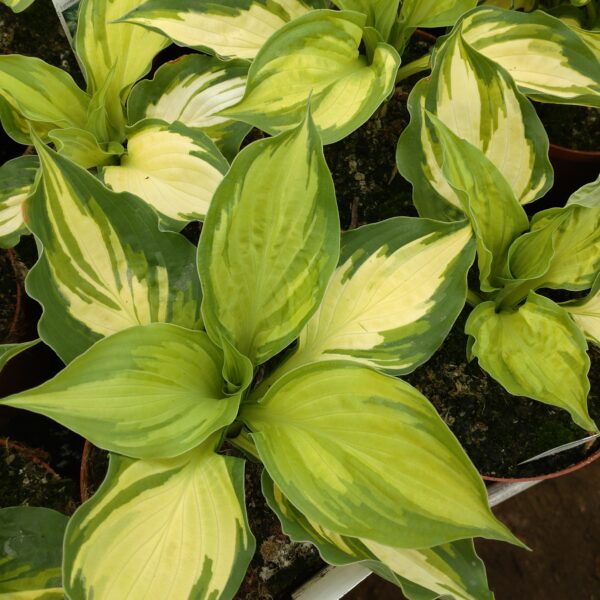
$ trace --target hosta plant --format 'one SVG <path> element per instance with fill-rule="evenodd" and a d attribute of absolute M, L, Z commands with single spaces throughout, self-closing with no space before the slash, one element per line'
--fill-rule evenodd
<path fill-rule="evenodd" d="M 45 249 L 30 277 L 29 288 L 59 298 L 40 329 L 68 364 L 55 378 L 36 388 L 1 400 L 2 404 L 45 414 L 111 452 L 109 471 L 101 488 L 69 521 L 64 542 L 63 587 L 70 600 L 98 597 L 159 598 L 231 598 L 255 549 L 243 502 L 243 460 L 218 453 L 230 437 L 265 465 L 265 493 L 293 539 L 312 539 L 333 564 L 362 560 L 417 598 L 451 590 L 457 598 L 489 598 L 484 574 L 468 538 L 479 536 L 514 541 L 510 533 L 491 515 L 481 478 L 433 407 L 417 390 L 390 374 L 404 373 L 427 359 L 442 340 L 465 301 L 467 271 L 475 255 L 469 224 L 400 217 L 340 235 L 333 183 L 324 160 L 318 133 L 308 113 L 298 128 L 252 144 L 237 156 L 211 202 L 198 249 L 198 278 L 191 244 L 177 233 L 160 232 L 153 210 L 130 195 L 108 191 L 93 175 L 36 141 L 43 177 L 29 204 L 30 227 Z M 299 335 L 299 346 L 327 353 L 327 359 L 277 373 L 264 366 L 287 349 Z"/>
<path fill-rule="evenodd" d="M 560 306 L 535 292 L 540 288 L 589 289 L 598 271 L 597 187 L 584 188 L 563 208 L 538 214 L 530 224 L 521 206 L 542 197 L 552 184 L 545 134 L 526 96 L 548 102 L 599 105 L 596 36 L 584 36 L 549 15 L 475 6 L 476 1 L 419 1 L 337 0 L 335 10 L 319 0 L 148 0 L 82 1 L 76 48 L 85 70 L 85 91 L 64 73 L 29 57 L 0 56 L 0 120 L 15 140 L 36 145 L 38 158 L 22 157 L 0 169 L 0 243 L 10 246 L 27 230 L 35 235 L 41 257 L 27 278 L 27 292 L 43 306 L 39 335 L 68 365 L 57 377 L 37 388 L 1 400 L 3 404 L 48 415 L 112 454 L 103 487 L 71 517 L 65 532 L 61 590 L 56 576 L 21 578 L 20 572 L 37 572 L 39 560 L 18 555 L 0 578 L 0 593 L 44 594 L 71 598 L 233 598 L 255 547 L 244 509 L 244 463 L 231 447 L 264 464 L 263 493 L 292 539 L 312 541 L 332 565 L 361 561 L 418 600 L 443 595 L 479 600 L 492 597 L 470 539 L 479 536 L 516 541 L 490 513 L 483 483 L 453 436 L 424 396 L 399 378 L 428 360 L 449 332 L 467 300 L 476 305 L 468 325 L 472 352 L 501 382 L 531 345 L 535 379 L 512 373 L 516 392 L 557 404 L 538 368 L 544 349 L 562 347 L 552 367 L 569 393 L 560 399 L 583 427 L 596 428 L 585 412 L 585 334 L 597 339 L 597 283 L 588 296 Z M 403 50 L 415 27 L 452 26 L 454 32 L 439 40 L 432 57 L 408 71 L 432 67 L 432 76 L 418 83 L 410 99 L 412 121 L 399 143 L 398 168 L 413 184 L 420 218 L 399 217 L 340 234 L 333 184 L 322 154 L 322 143 L 338 142 L 365 122 L 393 91 Z M 159 67 L 152 80 L 140 81 L 156 53 L 171 42 L 200 51 Z M 527 324 L 527 339 L 499 354 L 486 346 L 510 330 L 521 336 Z M 193 220 L 205 220 L 198 249 L 177 231 Z M 252 125 L 273 136 L 237 150 Z M 479 290 L 467 288 L 467 274 L 477 259 Z M 26 515 L 0 512 L 10 528 Z M 25 347 L 2 348 L 6 360 Z"/>
<path fill-rule="evenodd" d="M 594 291 L 587 301 L 560 306 L 544 290 L 584 291 L 592 287 L 600 269 L 600 179 L 576 192 L 563 207 L 538 211 L 530 221 L 523 207 L 544 195 L 552 183 L 552 170 L 547 158 L 548 140 L 533 107 L 519 89 L 540 100 L 598 105 L 597 80 L 583 77 L 585 63 L 599 72 L 597 57 L 583 46 L 569 54 L 568 28 L 553 73 L 538 71 L 537 82 L 523 85 L 520 68 L 514 61 L 508 70 L 479 52 L 490 48 L 491 40 L 471 42 L 471 27 L 483 27 L 488 9 L 469 15 L 444 42 L 437 53 L 431 78 L 418 82 L 409 99 L 412 121 L 398 142 L 398 170 L 414 185 L 414 201 L 421 216 L 449 222 L 469 219 L 477 244 L 478 289 L 471 289 L 470 301 L 474 308 L 466 324 L 469 356 L 477 358 L 481 366 L 512 394 L 528 397 L 568 410 L 577 424 L 591 431 L 598 431 L 587 410 L 589 360 L 586 337 L 594 341 L 593 329 L 579 315 L 594 304 Z M 511 21 L 525 23 L 529 16 L 512 13 Z M 540 13 L 534 16 L 540 26 L 552 19 Z M 565 76 L 560 89 L 556 78 L 561 68 Z M 457 87 L 463 94 L 452 93 Z"/>

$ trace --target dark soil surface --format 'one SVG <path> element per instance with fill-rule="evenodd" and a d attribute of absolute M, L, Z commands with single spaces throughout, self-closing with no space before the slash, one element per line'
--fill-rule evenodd
<path fill-rule="evenodd" d="M 585 151 L 600 151 L 600 109 L 588 107 L 534 103 L 536 109 L 548 134 L 551 143 L 576 150 Z"/>
<path fill-rule="evenodd" d="M 419 389 L 433 404 L 457 437 L 480 472 L 485 475 L 507 477 L 525 477 L 551 473 L 568 467 L 582 460 L 600 448 L 598 439 L 591 447 L 584 446 L 517 467 L 520 462 L 565 443 L 586 437 L 586 432 L 574 424 L 567 412 L 527 398 L 513 396 L 479 367 L 477 361 L 467 362 L 466 355 L 467 337 L 464 333 L 464 324 L 470 310 L 465 310 L 439 351 L 425 364 L 404 379 Z M 592 364 L 590 372 L 591 390 L 588 401 L 592 417 L 600 423 L 600 349 L 590 345 Z"/>
<path fill-rule="evenodd" d="M 408 216 L 418 216 L 412 201 L 412 186 L 397 171 L 395 155 L 399 136 L 410 121 L 407 103 L 411 89 L 424 74 L 415 76 L 400 83 L 391 98 L 380 107 L 369 121 L 345 139 L 325 147 L 325 156 L 334 181 L 342 229 L 347 229 L 401 215 Z M 422 41 L 411 41 L 403 57 L 403 65 L 427 53 L 432 45 Z"/>
<path fill-rule="evenodd" d="M 325 566 L 313 545 L 308 543 L 297 544 L 290 541 L 288 537 L 282 533 L 278 518 L 270 509 L 262 496 L 260 480 L 263 466 L 247 461 L 246 470 L 246 489 L 247 507 L 250 526 L 256 538 L 256 552 L 238 594 L 235 596 L 236 600 L 288 600 L 296 589 Z"/>
<path fill-rule="evenodd" d="M 18 287 L 19 285 L 13 264 L 15 259 L 11 258 L 11 254 L 5 250 L 0 250 L 0 342 L 7 343 L 11 341 L 13 331 L 11 331 L 16 324 L 16 314 L 19 292 Z"/>
<path fill-rule="evenodd" d="M 69 515 L 73 513 L 77 505 L 78 495 L 78 487 L 72 479 L 61 477 L 50 468 L 44 466 L 45 460 L 49 458 L 47 454 L 38 450 L 30 451 L 19 444 L 15 445 L 2 439 L 0 443 L 0 507 L 18 506 L 23 505 L 48 507 Z"/>

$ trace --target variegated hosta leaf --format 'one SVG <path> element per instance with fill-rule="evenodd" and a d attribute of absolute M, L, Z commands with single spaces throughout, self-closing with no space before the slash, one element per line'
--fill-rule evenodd
<path fill-rule="evenodd" d="M 189 127 L 202 129 L 217 145 L 226 156 L 231 159 L 237 154 L 241 142 L 250 129 L 249 125 L 218 116 L 219 111 L 235 104 L 243 97 L 249 64 L 245 61 L 240 60 L 222 61 L 217 58 L 194 54 L 185 56 L 175 61 L 164 64 L 157 71 L 153 80 L 144 80 L 135 86 L 128 99 L 128 118 L 131 125 L 146 118 L 157 118 L 169 123 L 179 121 Z"/>
<path fill-rule="evenodd" d="M 27 292 L 42 304 L 44 312 L 39 324 L 40 337 L 67 362 L 85 350 L 100 338 L 135 325 L 156 322 L 168 322 L 194 329 L 200 327 L 200 288 L 194 265 L 194 246 L 180 235 L 159 231 L 156 214 L 135 196 L 110 192 L 91 174 L 42 145 L 36 144 L 43 171 L 43 182 L 28 202 L 29 227 L 43 245 L 43 254 L 27 279 Z"/>
<path fill-rule="evenodd" d="M 89 102 L 89 96 L 76 85 L 71 76 L 61 69 L 50 65 L 39 59 L 18 55 L 0 55 L 0 119 L 6 132 L 19 143 L 30 144 L 31 140 L 29 129 L 30 124 L 38 134 L 44 138 L 49 130 L 59 127 L 85 127 Z"/>
<path fill-rule="evenodd" d="M 342 10 L 347 10 L 361 12 L 367 16 L 366 26 L 374 27 L 381 35 L 386 42 L 389 38 L 393 27 L 397 19 L 399 10 L 400 0 L 334 0 L 334 4 Z"/>
<path fill-rule="evenodd" d="M 279 517 L 283 530 L 294 542 L 310 542 L 317 546 L 322 557 L 330 564 L 341 565 L 362 561 L 376 572 L 389 569 L 395 575 L 389 578 L 401 586 L 405 595 L 411 600 L 421 600 L 425 598 L 436 598 L 440 595 L 450 595 L 457 600 L 492 600 L 493 596 L 488 587 L 484 565 L 476 554 L 471 540 L 462 540 L 427 549 L 404 549 L 381 545 L 369 540 L 341 536 L 323 528 L 306 517 L 289 502 L 265 471 L 262 478 L 262 489 L 269 506 Z"/>
<path fill-rule="evenodd" d="M 207 135 L 177 122 L 171 124 L 150 119 L 138 123 L 129 130 L 127 153 L 122 157 L 120 166 L 109 166 L 103 169 L 103 179 L 115 192 L 130 192 L 142 199 L 161 215 L 161 220 L 167 228 L 181 229 L 185 224 L 193 220 L 204 220 L 214 194 L 229 166 L 226 160 Z"/>
<path fill-rule="evenodd" d="M 101 340 L 71 363 L 51 380 L 35 388 L 0 400 L 2 404 L 32 411 L 49 417 L 83 436 L 99 447 L 132 457 L 152 459 L 177 456 L 199 445 L 215 432 L 230 424 L 237 414 L 239 396 L 224 399 L 222 377 L 223 355 L 204 332 L 187 330 L 170 324 L 155 323 L 131 328 Z"/>
<path fill-rule="evenodd" d="M 163 33 L 178 45 L 189 47 L 227 58 L 253 59 L 269 37 L 291 20 L 306 13 L 313 7 L 321 7 L 326 3 L 321 0 L 221 0 L 217 3 L 213 0 L 148 0 L 124 16 L 123 20 Z"/>
<path fill-rule="evenodd" d="M 236 458 L 219 456 L 213 452 L 214 442 L 209 440 L 202 446 L 177 458 L 168 460 L 139 461 L 111 454 L 109 469 L 106 479 L 93 498 L 80 507 L 70 520 L 65 539 L 64 584 L 70 600 L 88 600 L 92 597 L 134 600 L 229 600 L 233 598 L 253 555 L 255 543 L 248 526 L 244 502 L 244 462 Z"/>
<path fill-rule="evenodd" d="M 0 344 L 0 372 L 10 360 L 26 350 L 38 344 L 41 340 L 36 338 L 35 340 L 19 343 Z"/>
<path fill-rule="evenodd" d="M 464 331 L 473 338 L 470 342 L 470 354 L 478 359 L 480 365 L 510 393 L 519 396 L 525 396 L 567 410 L 577 424 L 585 429 L 594 431 L 598 428 L 588 414 L 587 397 L 590 385 L 587 376 L 590 364 L 584 335 L 573 322 L 565 310 L 547 298 L 530 293 L 526 302 L 514 311 L 497 312 L 494 302 L 486 302 L 477 306 L 470 315 Z"/>
<path fill-rule="evenodd" d="M 281 366 L 286 372 L 302 364 L 335 358 L 353 360 L 393 374 L 409 373 L 429 358 L 442 343 L 464 305 L 467 291 L 466 276 L 474 258 L 475 251 L 471 228 L 463 222 L 448 224 L 421 219 L 399 217 L 350 231 L 343 235 L 340 263 L 331 280 L 322 303 L 301 334 L 298 348 L 293 356 Z"/>
<path fill-rule="evenodd" d="M 416 28 L 443 27 L 453 25 L 465 13 L 477 5 L 477 0 L 403 0 L 398 22 L 395 45 L 402 49 Z"/>
<path fill-rule="evenodd" d="M 424 28 L 451 26 L 465 13 L 476 6 L 478 0 L 404 0 L 400 16 L 401 20 L 409 27 L 426 27 Z"/>
<path fill-rule="evenodd" d="M 587 339 L 600 346 L 600 273 L 596 278 L 595 283 L 590 292 L 584 299 L 578 301 L 565 303 L 561 305 L 570 315 L 583 332 Z"/>
<path fill-rule="evenodd" d="M 277 381 L 260 402 L 242 405 L 241 417 L 251 430 L 260 456 L 272 478 L 290 500 L 306 517 L 335 532 L 353 537 L 367 538 L 383 544 L 406 548 L 428 547 L 467 537 L 480 536 L 513 541 L 513 536 L 492 516 L 482 481 L 461 447 L 430 403 L 416 390 L 404 382 L 350 362 L 332 361 L 300 367 Z"/>
<path fill-rule="evenodd" d="M 34 0 L 1 0 L 1 3 L 12 9 L 14 13 L 19 13 L 26 9 L 32 4 Z"/>
<path fill-rule="evenodd" d="M 115 23 L 115 21 L 139 5 L 142 0 L 81 0 L 76 38 L 77 53 L 83 66 L 90 94 L 96 93 L 109 83 L 105 93 L 105 104 L 109 119 L 118 130 L 122 130 L 125 121 L 123 107 L 126 96 L 132 85 L 150 69 L 152 60 L 157 53 L 169 44 L 169 40 L 164 36 L 127 23 Z"/>
<path fill-rule="evenodd" d="M 36 156 L 22 156 L 7 162 L 0 167 L 0 247 L 5 248 L 13 247 L 19 242 L 20 236 L 27 233 L 28 229 L 25 223 L 24 209 L 25 201 L 32 192 L 39 167 L 39 162 Z"/>
<path fill-rule="evenodd" d="M 223 337 L 256 365 L 264 362 L 282 350 L 293 341 L 320 303 L 339 256 L 339 221 L 332 178 L 325 162 L 319 136 L 308 111 L 305 121 L 295 129 L 275 137 L 253 143 L 239 154 L 215 195 L 203 229 L 199 246 L 198 265 L 204 293 L 202 312 L 207 330 L 217 344 Z"/>
<path fill-rule="evenodd" d="M 431 125 L 440 146 L 442 154 L 442 173 L 458 197 L 475 233 L 481 286 L 484 291 L 492 291 L 501 285 L 498 281 L 509 275 L 508 266 L 508 249 L 516 237 L 528 228 L 529 223 L 525 211 L 516 199 L 512 190 L 506 180 L 490 160 L 477 148 L 465 140 L 458 137 L 436 117 L 426 112 L 427 125 Z"/>
<path fill-rule="evenodd" d="M 12 592 L 5 594 L 0 593 L 0 600 L 64 600 L 65 596 L 64 591 L 62 587 L 46 589 L 16 592 Z"/>
<path fill-rule="evenodd" d="M 528 289 L 544 287 L 582 290 L 590 288 L 600 268 L 600 186 L 596 186 L 595 194 L 585 197 L 581 194 L 581 203 L 577 202 L 577 198 L 562 208 L 553 208 L 537 213 L 531 221 L 531 231 L 517 239 L 510 249 L 509 265 L 512 278 L 519 280 L 529 280 Z"/>
<path fill-rule="evenodd" d="M 21 506 L 0 509 L 0 540 L 2 544 L 0 559 L 0 600 L 62 600 L 63 596 L 61 585 L 61 567 L 63 538 L 68 519 L 65 515 L 49 509 L 38 507 Z"/>
<path fill-rule="evenodd" d="M 372 63 L 359 53 L 366 17 L 356 12 L 320 10 L 312 12 L 293 21 L 269 38 L 250 67 L 245 95 L 239 104 L 224 110 L 222 114 L 244 121 L 273 135 L 297 125 L 302 119 L 305 112 L 307 98 L 311 97 L 313 117 L 325 144 L 333 143 L 345 137 L 365 122 L 392 91 L 400 59 L 396 51 L 388 44 L 380 43 L 374 48 Z"/>
<path fill-rule="evenodd" d="M 443 175 L 443 152 L 423 114 L 426 109 L 435 115 L 455 134 L 480 150 L 497 168 L 508 183 L 520 203 L 524 204 L 539 198 L 551 187 L 553 179 L 552 168 L 548 159 L 548 139 L 541 122 L 530 102 L 519 92 L 509 74 L 499 66 L 472 49 L 462 38 L 460 29 L 456 29 L 437 54 L 430 84 L 422 81 L 410 97 L 411 122 L 400 138 L 397 157 L 400 171 L 414 184 L 414 201 L 423 217 L 442 218 L 452 214 L 452 209 L 461 207 L 461 200 Z"/>
<path fill-rule="evenodd" d="M 560 20 L 540 11 L 524 13 L 491 7 L 482 7 L 470 13 L 463 21 L 461 26 L 464 39 L 476 50 L 505 68 L 513 78 L 523 93 L 534 99 L 546 102 L 600 106 L 600 62 L 588 45 L 572 30 Z"/>
<path fill-rule="evenodd" d="M 55 129 L 49 132 L 48 137 L 54 144 L 59 153 L 86 169 L 90 169 L 99 166 L 113 163 L 118 161 L 118 157 L 124 153 L 125 151 L 122 145 L 116 142 L 100 143 L 91 132 L 75 128 L 65 128 L 63 129 Z"/>

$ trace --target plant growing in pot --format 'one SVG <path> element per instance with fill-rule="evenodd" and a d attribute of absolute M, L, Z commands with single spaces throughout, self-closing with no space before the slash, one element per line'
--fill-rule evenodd
<path fill-rule="evenodd" d="M 468 353 L 513 395 L 529 397 L 568 410 L 577 424 L 594 433 L 598 428 L 589 415 L 586 402 L 589 389 L 586 335 L 593 343 L 593 334 L 568 315 L 568 305 L 560 305 L 535 291 L 545 289 L 581 292 L 592 287 L 600 267 L 599 245 L 600 191 L 598 180 L 580 189 L 563 207 L 537 212 L 530 223 L 523 207 L 546 193 L 552 184 L 552 170 L 547 158 L 548 140 L 538 117 L 515 83 L 526 90 L 518 70 L 507 71 L 490 61 L 467 42 L 473 22 L 486 13 L 482 11 L 466 17 L 437 51 L 431 79 L 419 82 L 409 100 L 412 122 L 399 141 L 397 158 L 399 171 L 414 184 L 414 201 L 421 216 L 448 221 L 468 218 L 473 228 L 478 245 L 478 280 L 473 276 L 469 301 L 475 308 L 464 325 L 469 338 Z M 573 101 L 597 102 L 586 86 L 578 91 L 574 85 L 571 91 L 560 90 Z M 555 94 L 539 78 L 535 95 L 555 101 Z M 462 119 L 467 107 L 482 107 L 472 120 Z M 458 95 L 451 92 L 457 85 L 471 92 Z M 561 349 L 554 355 L 549 348 Z"/>
<path fill-rule="evenodd" d="M 299 3 L 250 2 L 228 13 L 225 23 L 243 33 L 242 20 L 258 10 L 276 31 L 260 40 L 242 102 L 219 114 L 255 122 L 277 137 L 249 145 L 217 184 L 200 242 L 198 266 L 204 292 L 202 301 L 192 245 L 174 231 L 207 209 L 170 211 L 158 202 L 177 186 L 145 190 L 146 180 L 162 181 L 150 167 L 185 127 L 156 119 L 189 119 L 186 110 L 198 96 L 216 102 L 236 95 L 225 85 L 206 86 L 207 78 L 222 83 L 207 64 L 226 69 L 217 59 L 194 57 L 169 66 L 151 83 L 142 83 L 129 97 L 128 157 L 118 165 L 96 163 L 106 184 L 138 194 L 111 192 L 88 171 L 89 145 L 77 167 L 75 146 L 56 144 L 63 157 L 42 145 L 53 138 L 73 141 L 60 126 L 44 133 L 44 117 L 30 134 L 42 159 L 43 178 L 26 205 L 28 224 L 44 250 L 28 281 L 28 290 L 45 308 L 39 334 L 70 364 L 46 385 L 3 402 L 50 415 L 114 453 L 106 483 L 71 521 L 66 536 L 63 585 L 70 598 L 88 597 L 90 590 L 130 590 L 136 570 L 116 570 L 127 558 L 155 572 L 130 594 L 181 597 L 231 597 L 253 548 L 241 498 L 242 462 L 215 452 L 225 437 L 261 459 L 275 485 L 265 476 L 264 489 L 292 537 L 313 540 L 331 562 L 366 561 L 417 598 L 450 592 L 462 598 L 490 596 L 468 538 L 476 534 L 511 538 L 491 517 L 481 483 L 473 467 L 434 410 L 418 392 L 389 373 L 402 375 L 428 359 L 447 334 L 467 298 L 466 275 L 476 249 L 470 223 L 399 218 L 348 233 L 341 243 L 331 181 L 321 155 L 321 137 L 333 142 L 360 125 L 391 90 L 398 66 L 397 51 L 367 28 L 367 15 L 350 11 L 313 11 Z M 106 104 L 97 91 L 83 99 L 86 128 L 103 110 L 89 109 L 95 100 L 109 112 L 118 93 L 117 121 L 107 120 L 116 132 L 129 86 L 114 85 L 114 69 L 99 87 L 114 101 Z M 187 182 L 186 161 L 207 156 L 187 142 L 165 163 L 176 168 L 175 183 Z M 106 11 L 80 39 L 92 44 L 100 30 L 110 38 Z M 300 336 L 299 349 L 263 374 L 261 368 Z M 334 61 L 333 79 L 310 79 L 311 70 Z M 155 539 L 162 531 L 181 552 L 161 554 Z M 290 94 L 278 104 L 264 105 L 283 91 Z M 174 557 L 182 557 L 173 587 Z M 186 536 L 213 529 L 223 535 Z M 311 90 L 314 122 L 306 107 Z M 141 9 L 125 19 L 142 20 Z M 203 176 L 194 171 L 192 184 L 199 184 Z M 367 58 L 358 54 L 363 37 Z M 354 84 L 355 96 L 342 94 Z M 299 356 L 308 360 L 292 369 Z M 99 60 L 90 50 L 86 60 Z M 140 546 L 138 532 L 148 537 Z"/>
<path fill-rule="evenodd" d="M 459 311 L 466 270 L 474 254 L 468 226 L 401 218 L 349 234 L 338 270 L 339 230 L 333 185 L 322 155 L 319 135 L 308 115 L 300 126 L 271 139 L 255 142 L 239 154 L 214 197 L 200 240 L 198 265 L 203 288 L 202 315 L 206 333 L 198 329 L 200 292 L 192 271 L 187 271 L 189 303 L 166 265 L 162 295 L 147 294 L 152 272 L 136 282 L 136 315 L 127 310 L 129 300 L 92 281 L 106 281 L 100 249 L 106 248 L 108 265 L 120 254 L 128 237 L 121 224 L 135 209 L 138 224 L 150 221 L 151 212 L 141 201 L 106 190 L 92 175 L 37 143 L 43 170 L 43 182 L 29 202 L 30 227 L 43 241 L 60 206 L 69 210 L 68 232 L 86 231 L 85 243 L 63 232 L 73 264 L 70 281 L 82 283 L 85 263 L 91 310 L 75 325 L 71 305 L 53 306 L 55 326 L 73 334 L 54 344 L 68 356 L 81 327 L 95 324 L 98 315 L 122 330 L 100 340 L 70 362 L 63 372 L 44 385 L 1 401 L 5 404 L 43 413 L 70 427 L 113 453 L 106 481 L 94 497 L 76 512 L 66 530 L 63 585 L 70 599 L 127 589 L 131 594 L 182 597 L 232 597 L 254 548 L 243 510 L 242 461 L 216 454 L 224 436 L 248 427 L 260 458 L 278 487 L 311 522 L 325 528 L 329 539 L 336 534 L 359 538 L 388 577 L 410 577 L 406 565 L 435 556 L 437 568 L 468 596 L 475 597 L 466 569 L 474 557 L 470 544 L 446 545 L 474 534 L 515 541 L 490 514 L 482 482 L 454 438 L 425 398 L 408 385 L 373 368 L 396 372 L 403 364 L 424 359 L 412 344 L 398 357 L 392 348 L 364 348 L 339 359 L 305 366 L 279 378 L 264 396 L 250 387 L 254 369 L 287 348 L 317 308 L 326 313 L 338 298 L 331 290 L 370 282 L 371 310 L 387 312 L 394 329 L 430 329 L 428 353 L 434 349 L 441 325 L 431 327 L 452 304 Z M 420 319 L 405 306 L 385 304 L 392 277 L 397 284 L 434 255 L 439 259 L 430 267 L 440 273 L 433 306 Z M 135 325 L 138 314 L 151 312 L 154 301 L 174 322 Z M 343 321 L 348 341 L 363 315 Z M 419 307 L 432 296 L 428 285 L 412 301 Z M 137 255 L 129 251 L 119 273 L 131 270 Z M 154 216 L 155 235 L 174 245 L 176 233 L 160 233 Z M 179 252 L 180 265 L 193 266 L 194 258 Z M 48 262 L 53 263 L 54 250 L 45 244 Z M 93 268 L 86 258 L 91 250 L 96 258 Z M 377 272 L 377 263 L 385 264 L 385 277 Z M 464 556 L 458 573 L 453 561 Z M 365 560 L 367 555 L 355 553 L 353 560 Z M 172 569 L 180 573 L 173 588 Z M 411 584 L 428 587 L 420 578 Z M 442 549 L 417 550 L 442 544 Z M 155 526 L 147 528 L 150 513 Z M 411 461 L 396 460 L 404 453 Z"/>

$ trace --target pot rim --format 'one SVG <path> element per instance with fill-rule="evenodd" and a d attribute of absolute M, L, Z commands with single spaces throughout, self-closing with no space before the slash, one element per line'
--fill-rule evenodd
<path fill-rule="evenodd" d="M 557 478 L 579 470 L 590 464 L 600 458 L 600 447 L 594 453 L 580 461 L 568 467 L 552 473 L 542 475 L 525 477 L 501 477 L 485 475 L 481 472 L 480 474 L 484 481 L 503 483 L 521 483 L 537 481 L 543 481 Z"/>
<path fill-rule="evenodd" d="M 552 143 L 550 143 L 549 150 L 551 155 L 558 157 L 562 157 L 566 159 L 579 160 L 585 162 L 600 162 L 600 151 L 578 150 Z"/>

